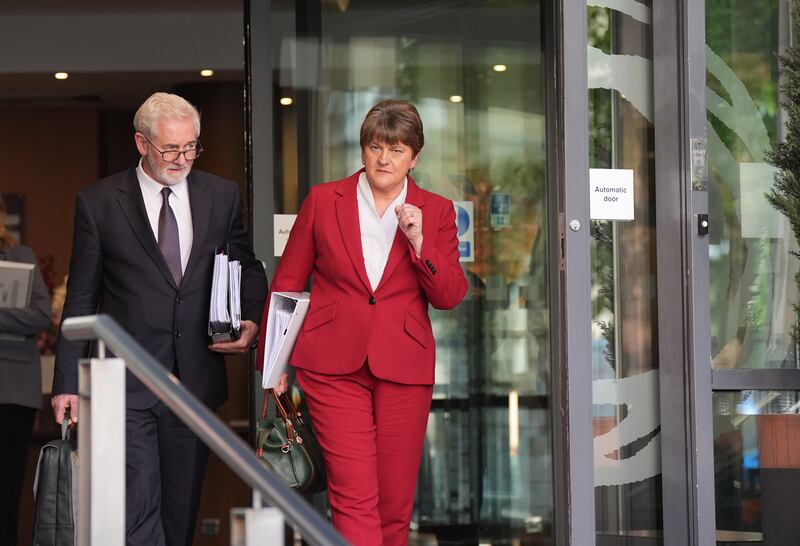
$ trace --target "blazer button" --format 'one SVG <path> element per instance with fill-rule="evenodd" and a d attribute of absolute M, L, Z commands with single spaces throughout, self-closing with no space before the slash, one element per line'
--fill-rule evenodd
<path fill-rule="evenodd" d="M 174 333 L 175 337 L 179 338 L 181 335 L 180 331 L 176 330 Z"/>
<path fill-rule="evenodd" d="M 176 302 L 177 304 L 181 304 L 183 301 L 181 297 L 176 297 L 175 303 Z"/>
<path fill-rule="evenodd" d="M 370 297 L 369 302 L 370 305 L 375 305 L 376 301 L 377 300 L 373 297 Z"/>

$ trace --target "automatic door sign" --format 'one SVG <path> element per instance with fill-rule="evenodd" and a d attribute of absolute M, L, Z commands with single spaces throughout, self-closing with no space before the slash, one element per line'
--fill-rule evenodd
<path fill-rule="evenodd" d="M 294 214 L 274 214 L 274 256 L 278 257 L 282 256 L 283 252 L 288 241 L 289 235 L 297 216 Z"/>
<path fill-rule="evenodd" d="M 634 220 L 634 198 L 633 169 L 590 169 L 590 217 L 594 220 Z"/>
<path fill-rule="evenodd" d="M 510 227 L 510 193 L 494 192 L 490 196 L 490 224 L 492 228 L 501 228 Z"/>
<path fill-rule="evenodd" d="M 455 201 L 454 205 L 456 216 L 456 221 L 460 259 L 461 262 L 473 262 L 475 253 L 474 244 L 474 205 L 472 201 Z"/>

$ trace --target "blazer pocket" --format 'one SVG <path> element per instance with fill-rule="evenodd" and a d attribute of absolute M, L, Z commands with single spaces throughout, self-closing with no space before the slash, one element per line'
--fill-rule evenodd
<path fill-rule="evenodd" d="M 303 326 L 303 331 L 306 332 L 317 328 L 333 320 L 335 316 L 336 306 L 337 308 L 337 302 L 333 302 L 315 311 L 306 317 Z"/>
<path fill-rule="evenodd" d="M 409 335 L 423 347 L 427 347 L 427 334 L 425 327 L 415 318 L 411 314 L 407 312 L 405 316 L 404 328 L 407 334 Z"/>

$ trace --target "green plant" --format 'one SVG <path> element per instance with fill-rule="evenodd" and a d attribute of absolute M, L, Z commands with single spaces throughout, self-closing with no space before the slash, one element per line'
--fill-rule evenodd
<path fill-rule="evenodd" d="M 773 150 L 766 153 L 765 158 L 776 170 L 773 187 L 766 197 L 773 207 L 787 218 L 796 240 L 800 243 L 800 47 L 792 46 L 779 58 L 782 71 L 782 79 L 780 87 L 783 98 L 782 103 L 786 113 L 785 140 L 777 144 Z M 793 36 L 800 36 L 800 0 L 791 0 L 792 32 Z M 799 335 L 797 325 L 800 321 L 796 320 L 792 330 L 792 338 L 797 344 Z M 800 288 L 800 270 L 794 277 L 796 285 Z M 796 315 L 800 318 L 800 307 L 795 302 L 794 307 Z M 792 256 L 800 259 L 800 253 L 794 250 L 789 250 Z"/>

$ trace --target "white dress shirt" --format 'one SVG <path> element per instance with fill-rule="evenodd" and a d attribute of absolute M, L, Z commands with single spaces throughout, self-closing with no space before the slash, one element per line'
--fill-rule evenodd
<path fill-rule="evenodd" d="M 193 228 L 187 182 L 185 178 L 179 183 L 168 187 L 172 190 L 169 199 L 169 203 L 175 215 L 178 226 L 182 272 L 185 272 L 191 251 L 193 240 Z M 165 187 L 150 177 L 142 168 L 142 160 L 140 159 L 136 172 L 142 194 L 145 207 L 152 231 L 158 242 L 158 222 L 163 200 L 161 190 Z"/>
<path fill-rule="evenodd" d="M 378 216 L 373 195 L 366 174 L 362 172 L 359 177 L 357 191 L 358 209 L 362 248 L 366 271 L 373 291 L 377 289 L 384 271 L 398 227 L 398 221 L 394 210 L 396 206 L 404 204 L 407 192 L 407 177 L 404 182 L 402 191 L 385 210 L 382 217 Z"/>

